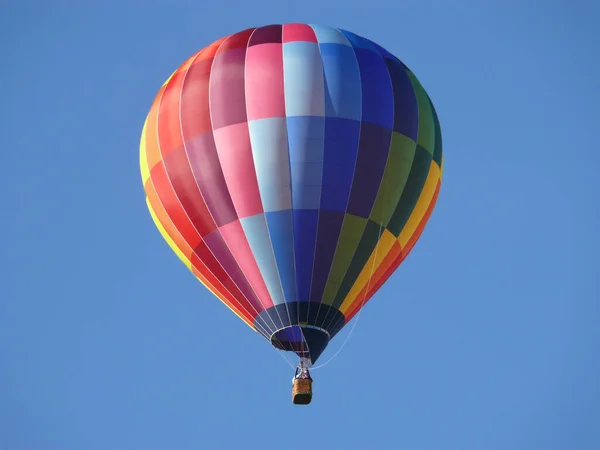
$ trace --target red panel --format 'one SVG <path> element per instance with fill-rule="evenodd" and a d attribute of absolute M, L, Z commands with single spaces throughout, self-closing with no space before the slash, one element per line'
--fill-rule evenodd
<path fill-rule="evenodd" d="M 235 49 L 224 52 L 220 49 L 214 59 L 211 71 L 210 80 L 210 109 L 213 130 L 225 127 L 233 124 L 245 122 L 247 119 L 246 111 L 245 88 L 245 68 L 246 48 Z M 222 47 L 226 45 L 225 42 Z"/>
<path fill-rule="evenodd" d="M 183 144 L 179 116 L 182 82 L 187 71 L 178 71 L 171 79 L 166 87 L 162 98 L 159 104 L 158 115 L 158 136 L 162 157 Z"/>
<path fill-rule="evenodd" d="M 160 163 L 161 159 L 160 149 L 159 147 L 157 129 L 158 125 L 157 124 L 158 106 L 166 87 L 162 87 L 155 98 L 148 114 L 145 131 L 146 158 L 148 163 L 149 170 L 152 170 L 156 164 Z"/>
<path fill-rule="evenodd" d="M 191 248 L 195 248 L 202 239 L 192 224 L 176 196 L 167 177 L 163 164 L 156 164 L 151 171 L 151 178 L 159 199 L 176 229 L 179 231 L 186 242 Z"/>
<path fill-rule="evenodd" d="M 252 34 L 256 28 L 250 28 L 229 36 L 222 44 L 218 50 L 217 55 L 230 50 L 239 49 L 245 49 Z"/>
<path fill-rule="evenodd" d="M 256 176 L 248 127 L 248 123 L 241 123 L 214 131 L 214 137 L 224 176 L 238 217 L 242 218 L 264 212 Z"/>
<path fill-rule="evenodd" d="M 246 85 L 246 99 L 248 120 L 255 120 L 264 118 L 285 117 L 284 73 L 282 44 L 263 44 L 247 49 L 245 72 Z"/>
<path fill-rule="evenodd" d="M 215 55 L 219 48 L 230 36 L 226 36 L 214 42 L 210 45 L 202 49 L 198 57 L 195 62 L 199 62 L 206 59 L 212 59 Z"/>
<path fill-rule="evenodd" d="M 224 303 L 235 311 L 241 316 L 245 318 L 254 329 L 254 318 L 251 313 L 245 310 L 240 303 L 219 284 L 218 280 L 216 285 L 210 282 L 210 277 L 215 280 L 217 279 L 206 271 L 208 270 L 201 265 L 203 272 L 195 267 L 191 268 L 192 272 L 205 283 L 206 283 L 217 293 L 217 297 Z"/>
<path fill-rule="evenodd" d="M 181 110 L 181 120 L 183 135 L 186 141 L 212 130 L 209 101 L 209 86 L 211 66 L 213 61 L 212 59 L 206 59 L 193 63 L 188 71 L 183 83 L 182 89 Z"/>
<path fill-rule="evenodd" d="M 232 299 L 232 303 L 235 303 L 239 309 L 245 310 L 247 315 L 253 319 L 257 314 L 244 296 L 214 256 L 203 240 L 196 248 L 195 252 L 192 256 L 192 265 L 198 269 L 198 271 L 204 274 L 208 273 L 212 273 L 215 278 L 219 281 L 230 294 Z"/>
<path fill-rule="evenodd" d="M 184 147 L 180 147 L 168 154 L 163 161 L 166 168 L 167 175 L 180 202 L 187 215 L 202 237 L 207 235 L 216 229 L 214 221 L 199 190 L 188 160 Z"/>
<path fill-rule="evenodd" d="M 184 238 L 179 230 L 175 227 L 163 206 L 159 198 L 154 185 L 153 186 L 152 178 L 149 178 L 144 187 L 150 204 L 158 220 L 179 250 L 181 251 L 188 260 L 191 260 L 193 249 Z"/>
<path fill-rule="evenodd" d="M 303 24 L 285 24 L 283 27 L 283 43 L 298 41 L 312 42 L 316 43 L 318 42 L 314 31 L 309 25 Z"/>

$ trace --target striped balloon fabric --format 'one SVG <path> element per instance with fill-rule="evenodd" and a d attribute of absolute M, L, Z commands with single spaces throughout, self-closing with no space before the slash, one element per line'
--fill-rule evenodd
<path fill-rule="evenodd" d="M 433 105 L 415 76 L 401 61 L 375 43 L 350 32 L 322 26 L 299 24 L 256 27 L 219 39 L 184 62 L 159 90 L 146 120 L 142 134 L 140 160 L 148 207 L 158 229 L 178 256 L 197 278 L 238 316 L 278 348 L 295 352 L 313 364 L 333 337 L 377 291 L 413 248 L 432 212 L 440 187 L 443 163 L 440 127 Z"/>

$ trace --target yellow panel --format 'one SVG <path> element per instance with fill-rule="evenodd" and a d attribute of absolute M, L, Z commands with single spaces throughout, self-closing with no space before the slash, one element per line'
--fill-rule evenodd
<path fill-rule="evenodd" d="M 140 166 L 143 185 L 145 185 L 150 176 L 150 169 L 148 165 L 147 155 L 146 148 L 146 131 L 148 120 L 146 117 L 143 128 L 141 136 L 140 147 Z"/>
<path fill-rule="evenodd" d="M 402 230 L 398 239 L 398 240 L 403 248 L 405 246 L 415 232 L 426 212 L 433 198 L 437 184 L 441 174 L 440 169 L 436 163 L 432 160 L 429 172 L 424 186 L 417 203 L 408 221 Z"/>
<path fill-rule="evenodd" d="M 367 284 L 372 275 L 381 264 L 388 253 L 396 241 L 396 238 L 389 230 L 385 229 L 382 235 L 368 261 L 355 282 L 347 296 L 340 307 L 340 312 L 345 313 L 352 303 Z"/>

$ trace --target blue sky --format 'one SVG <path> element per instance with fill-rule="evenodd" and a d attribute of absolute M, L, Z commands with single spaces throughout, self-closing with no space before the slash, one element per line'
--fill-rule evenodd
<path fill-rule="evenodd" d="M 597 57 L 599 5 L 582 0 L 575 8 L 564 1 L 323 1 L 156 1 L 54 2 L 9 0 L 0 5 L 1 81 L 5 91 L 0 113 L 3 172 L 0 182 L 2 248 L 0 318 L 0 450 L 162 450 L 262 448 L 388 449 L 409 450 L 597 450 L 600 446 L 600 306 L 598 144 L 600 62 Z M 445 174 L 437 208 L 414 251 L 363 312 L 350 340 L 336 359 L 315 373 L 315 399 L 308 408 L 291 405 L 291 369 L 276 351 L 238 319 L 194 279 L 162 240 L 147 212 L 138 167 L 139 136 L 153 96 L 168 75 L 192 53 L 220 37 L 251 26 L 284 22 L 318 23 L 344 28 L 372 39 L 398 56 L 416 73 L 435 103 L 444 136 Z M 347 335 L 345 330 L 331 343 L 323 362 L 339 349 Z"/>

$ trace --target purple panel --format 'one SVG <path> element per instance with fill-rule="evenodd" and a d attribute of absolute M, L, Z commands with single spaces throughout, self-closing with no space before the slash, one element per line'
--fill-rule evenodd
<path fill-rule="evenodd" d="M 188 141 L 185 145 L 192 169 L 204 200 L 218 227 L 236 220 L 237 216 L 225 181 L 216 149 L 213 133 L 209 132 Z"/>
<path fill-rule="evenodd" d="M 347 213 L 361 217 L 368 218 L 370 214 L 380 186 L 388 156 L 391 141 L 392 131 L 377 125 L 363 122 L 361 126 L 358 155 Z"/>
<path fill-rule="evenodd" d="M 210 76 L 210 109 L 212 120 L 212 126 L 214 130 L 234 124 L 246 122 L 245 81 L 244 81 L 246 48 L 228 50 L 223 53 L 218 53 L 215 57 Z"/>
<path fill-rule="evenodd" d="M 247 299 L 254 309 L 259 313 L 264 310 L 264 308 L 229 250 L 218 229 L 212 233 L 205 237 L 205 242 L 220 264 Z"/>
<path fill-rule="evenodd" d="M 248 46 L 252 46 L 267 43 L 282 43 L 282 25 L 268 25 L 256 29 L 251 36 L 249 41 Z"/>
<path fill-rule="evenodd" d="M 316 248 L 310 299 L 311 302 L 319 302 L 321 301 L 332 263 L 335 251 L 341 230 L 343 219 L 345 215 L 343 212 L 338 212 L 321 210 L 319 214 L 319 219 L 317 235 Z"/>

